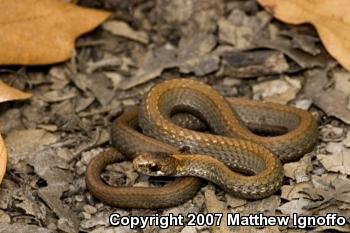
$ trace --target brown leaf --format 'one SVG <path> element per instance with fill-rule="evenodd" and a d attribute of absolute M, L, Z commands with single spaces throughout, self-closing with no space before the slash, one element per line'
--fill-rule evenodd
<path fill-rule="evenodd" d="M 14 100 L 27 99 L 31 97 L 32 95 L 29 93 L 23 92 L 17 89 L 11 87 L 4 83 L 5 82 L 0 81 L 0 103 L 3 102 Z M 0 46 L 0 50 L 1 52 L 1 48 Z M 0 55 L 0 59 L 1 61 L 1 57 Z"/>
<path fill-rule="evenodd" d="M 2 182 L 4 175 L 6 171 L 7 161 L 7 150 L 4 142 L 0 134 L 0 183 Z"/>
<path fill-rule="evenodd" d="M 13 64 L 35 65 L 42 64 L 48 64 L 62 61 L 68 59 L 72 54 L 75 39 L 82 34 L 91 30 L 103 21 L 110 15 L 107 12 L 88 9 L 65 3 L 61 0 L 11 0 L 13 1 L 0 0 L 0 9 L 2 9 L 0 16 L 0 30 L 2 33 L 0 39 L 0 64 L 4 65 Z"/>
<path fill-rule="evenodd" d="M 321 39 L 329 53 L 339 61 L 346 69 L 350 70 L 350 60 L 347 58 L 350 51 L 350 34 L 348 33 L 350 29 L 350 16 L 348 13 L 350 10 L 350 6 L 348 0 L 336 0 L 332 1 L 324 0 L 286 0 L 282 1 L 278 0 L 258 0 L 258 2 L 271 12 L 277 18 L 285 22 L 293 24 L 310 23 L 314 25 L 320 35 Z"/>
<path fill-rule="evenodd" d="M 0 103 L 13 100 L 26 99 L 30 98 L 32 96 L 30 93 L 26 93 L 11 87 L 0 81 Z M 7 163 L 7 151 L 6 146 L 0 134 L 0 184 L 2 180 L 6 171 Z"/>

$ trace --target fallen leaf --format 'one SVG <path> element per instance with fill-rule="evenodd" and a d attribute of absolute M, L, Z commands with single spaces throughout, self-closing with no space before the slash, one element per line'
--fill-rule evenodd
<path fill-rule="evenodd" d="M 194 72 L 198 76 L 202 76 L 209 73 L 213 72 L 219 68 L 219 60 L 218 56 L 209 53 L 213 50 L 217 43 L 215 36 L 211 34 L 200 33 L 195 36 L 191 37 L 184 37 L 180 39 L 177 55 L 177 62 L 181 73 L 187 73 Z"/>
<path fill-rule="evenodd" d="M 234 213 L 240 213 L 241 216 L 247 216 L 252 214 L 261 213 L 266 216 L 274 216 L 279 215 L 276 211 L 277 208 L 281 203 L 280 197 L 276 195 L 273 195 L 269 197 L 261 200 L 248 202 L 243 206 L 232 209 Z M 248 226 L 244 226 L 238 227 L 238 225 L 234 232 L 243 233 L 251 233 L 249 232 L 256 233 L 278 233 L 280 232 L 277 226 L 267 226 L 262 229 L 258 229 L 255 227 Z"/>
<path fill-rule="evenodd" d="M 341 127 L 334 126 L 330 124 L 325 124 L 320 130 L 320 139 L 325 142 L 339 142 L 343 140 L 344 138 L 344 129 Z"/>
<path fill-rule="evenodd" d="M 338 142 L 331 142 L 327 143 L 327 144 L 325 148 L 325 150 L 331 154 L 337 154 L 343 152 L 345 149 L 342 143 Z"/>
<path fill-rule="evenodd" d="M 262 5 L 277 18 L 287 23 L 296 24 L 309 23 L 313 24 L 318 32 L 323 43 L 330 54 L 337 59 L 339 63 L 343 65 L 346 69 L 350 70 L 350 61 L 347 56 L 350 52 L 350 34 L 348 33 L 350 29 L 350 16 L 348 13 L 350 10 L 350 6 L 348 0 L 336 0 L 332 1 L 324 0 L 286 0 L 282 1 L 276 0 L 257 0 Z"/>
<path fill-rule="evenodd" d="M 305 156 L 296 162 L 287 163 L 283 165 L 284 170 L 286 178 L 287 177 L 289 177 L 296 181 L 298 183 L 305 182 L 310 180 L 309 175 L 310 171 L 312 170 L 311 157 L 309 156 Z"/>
<path fill-rule="evenodd" d="M 350 72 L 343 70 L 337 70 L 333 72 L 334 85 L 334 89 L 338 91 L 340 91 L 346 94 L 350 95 Z"/>
<path fill-rule="evenodd" d="M 295 78 L 290 78 L 286 76 L 281 79 L 274 80 L 258 83 L 252 86 L 253 91 L 254 95 L 254 99 L 262 99 L 267 102 L 271 102 L 283 104 L 287 104 L 290 101 L 294 99 L 301 88 L 301 83 L 299 79 Z"/>
<path fill-rule="evenodd" d="M 350 203 L 350 194 L 348 191 L 347 193 L 343 193 L 337 196 L 336 199 L 343 202 Z"/>
<path fill-rule="evenodd" d="M 300 191 L 302 191 L 306 188 L 313 188 L 313 186 L 311 182 L 309 180 L 308 182 L 296 183 L 298 184 L 290 185 L 283 185 L 281 188 L 282 193 L 281 194 L 281 198 L 288 200 L 290 200 L 302 198 L 306 198 L 309 197 L 305 194 Z"/>
<path fill-rule="evenodd" d="M 308 26 L 304 26 L 306 27 L 293 27 L 287 30 L 283 30 L 278 34 L 285 36 L 290 37 L 292 41 L 292 47 L 300 49 L 314 56 L 315 56 L 321 52 L 320 48 L 317 44 L 320 40 L 316 33 L 315 34 L 312 30 L 310 33 L 310 30 Z"/>
<path fill-rule="evenodd" d="M 9 133 L 6 138 L 7 146 L 10 155 L 9 160 L 9 168 L 14 169 L 19 162 L 27 158 L 29 154 L 34 153 L 38 151 L 43 149 L 44 147 L 57 142 L 58 138 L 55 135 L 45 131 L 46 130 L 30 129 L 28 130 L 14 130 Z"/>
<path fill-rule="evenodd" d="M 346 175 L 341 174 L 337 173 L 325 173 L 320 176 L 318 175 L 312 175 L 312 183 L 314 187 L 315 188 L 328 190 L 330 187 L 334 187 L 334 189 L 339 189 L 343 187 L 350 187 L 350 179 L 347 178 Z"/>
<path fill-rule="evenodd" d="M 139 42 L 144 44 L 148 44 L 149 38 L 148 39 L 148 34 L 142 31 L 137 31 L 133 29 L 126 23 L 122 21 L 112 20 L 105 22 L 102 26 L 105 30 L 115 35 L 131 39 Z"/>
<path fill-rule="evenodd" d="M 38 96 L 39 98 L 46 102 L 59 102 L 76 97 L 77 94 L 75 89 L 71 88 L 68 89 L 50 91 Z"/>
<path fill-rule="evenodd" d="M 308 195 L 308 199 L 314 200 L 311 202 L 304 207 L 305 210 L 311 210 L 317 208 L 322 209 L 327 206 L 338 203 L 348 196 L 350 189 L 349 184 L 350 180 L 345 178 L 337 178 L 330 183 L 326 182 L 326 183 L 316 188 L 316 184 L 311 187 L 305 187 L 302 192 Z M 320 179 L 324 178 L 330 178 L 326 176 L 317 178 Z M 316 183 L 320 181 L 315 180 Z M 314 184 L 314 179 L 313 182 Z"/>
<path fill-rule="evenodd" d="M 4 102 L 14 100 L 27 99 L 31 97 L 32 95 L 29 93 L 23 92 L 17 89 L 11 87 L 4 83 L 5 82 L 0 81 L 0 102 Z M 1 60 L 1 55 L 0 58 Z M 1 51 L 1 47 L 0 49 Z"/>
<path fill-rule="evenodd" d="M 0 64 L 5 65 L 14 64 L 31 65 L 48 64 L 63 61 L 69 58 L 72 54 L 75 39 L 82 34 L 90 31 L 107 18 L 110 14 L 106 12 L 83 8 L 72 4 L 68 4 L 61 0 L 14 0 L 12 1 L 0 0 L 0 9 L 2 9 L 0 16 L 0 31 L 4 32 L 0 38 Z"/>
<path fill-rule="evenodd" d="M 22 193 L 16 194 L 16 199 L 17 199 L 21 202 L 15 202 L 15 206 L 20 209 L 24 210 L 27 215 L 31 215 L 43 221 L 45 221 L 47 212 L 46 208 L 42 202 L 38 202 L 34 196 L 32 191 L 30 190 L 26 190 Z M 26 188 L 22 188 L 22 190 L 24 189 Z"/>
<path fill-rule="evenodd" d="M 265 50 L 248 50 L 246 51 L 236 51 L 224 52 L 222 55 L 223 70 L 223 74 L 234 77 L 243 78 L 255 77 L 264 75 L 279 74 L 285 72 L 290 68 L 285 57 L 282 52 L 277 51 Z"/>
<path fill-rule="evenodd" d="M 317 156 L 317 157 L 325 168 L 329 171 L 335 172 L 339 172 L 342 174 L 350 175 L 350 158 L 349 153 L 341 153 L 332 155 L 327 155 L 321 154 Z"/>
<path fill-rule="evenodd" d="M 111 178 L 116 177 L 121 174 L 126 177 L 126 181 L 125 185 L 130 186 L 131 186 L 136 183 L 136 179 L 139 177 L 138 173 L 134 171 L 132 163 L 128 162 L 129 161 L 124 161 L 124 162 L 117 164 L 108 165 L 106 168 L 106 172 L 110 172 L 108 175 L 108 177 L 112 180 Z M 118 178 L 119 182 L 121 180 L 120 177 Z"/>
<path fill-rule="evenodd" d="M 47 182 L 47 186 L 40 188 L 38 194 L 43 201 L 55 212 L 60 219 L 59 221 L 65 221 L 66 223 L 61 226 L 70 230 L 64 232 L 77 232 L 78 222 L 76 215 L 68 208 L 64 206 L 60 198 L 61 198 L 63 192 L 68 190 L 69 186 L 73 179 L 73 176 L 66 161 L 61 158 L 55 151 L 48 147 L 57 142 L 58 137 L 44 130 L 34 129 L 29 129 L 27 130 L 15 130 L 10 132 L 7 137 L 8 150 L 10 155 L 9 160 L 9 168 L 16 170 L 20 166 L 21 162 L 31 165 L 37 175 Z"/>
<path fill-rule="evenodd" d="M 312 201 L 302 198 L 299 199 L 290 201 L 282 205 L 278 208 L 283 214 L 287 215 L 291 215 L 294 213 L 296 213 L 300 215 L 304 214 L 307 211 L 303 208 Z"/>
<path fill-rule="evenodd" d="M 17 89 L 11 87 L 5 84 L 4 82 L 0 81 L 0 102 L 4 102 L 13 100 L 26 99 L 30 98 L 32 95 L 28 93 L 23 92 Z M 0 183 L 2 181 L 6 171 L 7 163 L 7 151 L 6 146 L 0 134 Z"/>
<path fill-rule="evenodd" d="M 199 32 L 214 33 L 217 29 L 217 22 L 220 17 L 225 14 L 225 0 L 218 0 L 214 1 L 208 0 L 178 0 L 176 1 L 155 1 L 156 9 L 155 9 L 157 17 L 155 22 L 158 32 L 171 32 L 171 34 L 180 34 L 180 36 L 187 35 L 194 35 Z"/>
<path fill-rule="evenodd" d="M 306 80 L 306 84 L 304 90 L 306 96 L 312 99 L 313 103 L 324 111 L 327 115 L 334 116 L 338 118 L 348 124 L 350 124 L 350 109 L 346 107 L 349 103 L 349 96 L 350 92 L 346 93 L 331 88 L 327 88 L 328 86 L 328 80 L 327 73 L 320 69 L 316 69 L 305 72 Z"/>
<path fill-rule="evenodd" d="M 163 70 L 176 67 L 179 67 L 182 73 L 188 73 L 193 72 L 195 75 L 200 76 L 216 71 L 219 67 L 219 55 L 212 52 L 217 43 L 214 34 L 199 33 L 191 37 L 185 37 L 181 38 L 178 48 L 176 48 L 169 44 L 167 44 L 154 50 L 150 50 L 145 57 L 143 63 L 136 73 L 134 77 L 127 79 L 123 82 L 121 82 L 121 89 L 128 89 L 149 81 L 161 75 Z"/>
<path fill-rule="evenodd" d="M 292 43 L 292 41 L 282 38 L 281 39 L 280 37 L 273 40 L 264 40 L 262 39 L 255 41 L 255 45 L 253 48 L 257 49 L 258 48 L 267 48 L 274 49 L 280 51 L 290 58 L 299 65 L 303 69 L 307 68 L 320 67 L 325 67 L 327 63 L 329 60 L 329 56 L 325 50 L 321 50 L 321 51 L 322 52 L 315 56 L 311 55 L 310 54 L 298 49 L 293 48 Z"/>
<path fill-rule="evenodd" d="M 38 152 L 29 155 L 28 162 L 30 165 L 34 167 L 34 171 L 43 179 L 47 182 L 47 186 L 39 189 L 38 195 L 57 215 L 59 218 L 59 222 L 62 222 L 66 224 L 59 224 L 58 227 L 66 232 L 77 232 L 79 221 L 75 213 L 69 208 L 68 208 L 62 203 L 61 198 L 63 192 L 68 190 L 69 186 L 73 179 L 72 172 L 67 169 L 60 169 L 66 167 L 67 163 L 62 159 L 53 151 L 53 150 L 49 149 Z"/>
<path fill-rule="evenodd" d="M 3 179 L 4 175 L 6 171 L 7 161 L 7 150 L 4 142 L 0 134 L 0 184 Z"/>
<path fill-rule="evenodd" d="M 231 13 L 227 18 L 222 18 L 218 20 L 218 25 L 219 39 L 224 42 L 234 45 L 234 47 L 240 49 L 245 48 L 251 45 L 251 44 L 257 36 L 257 32 L 261 31 L 261 30 L 271 18 L 266 12 L 262 11 L 252 16 L 250 16 L 242 10 L 238 9 L 234 9 Z"/>
<path fill-rule="evenodd" d="M 169 44 L 164 44 L 166 45 L 160 47 L 153 50 L 149 50 L 143 59 L 143 63 L 136 73 L 135 76 L 129 79 L 125 79 L 124 82 L 121 82 L 121 89 L 128 89 L 138 85 L 142 84 L 151 80 L 157 77 L 161 74 L 164 69 L 170 68 L 176 66 L 176 58 L 177 48 L 176 48 Z"/>
<path fill-rule="evenodd" d="M 118 57 L 111 57 L 113 58 L 108 58 L 104 59 L 94 62 L 87 62 L 87 64 L 86 73 L 90 74 L 94 72 L 95 70 L 100 69 L 106 67 L 117 67 L 122 65 L 122 59 L 121 59 Z"/>

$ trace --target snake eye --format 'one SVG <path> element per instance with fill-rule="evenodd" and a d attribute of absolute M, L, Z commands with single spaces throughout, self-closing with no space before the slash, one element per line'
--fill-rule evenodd
<path fill-rule="evenodd" d="M 158 165 L 155 163 L 151 163 L 149 167 L 150 171 L 153 172 L 157 172 L 159 169 Z"/>

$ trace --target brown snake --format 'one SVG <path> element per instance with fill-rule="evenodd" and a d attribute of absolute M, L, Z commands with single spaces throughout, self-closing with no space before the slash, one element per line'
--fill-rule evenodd
<path fill-rule="evenodd" d="M 86 173 L 86 183 L 92 194 L 104 202 L 115 206 L 127 208 L 163 208 L 181 204 L 195 195 L 200 186 L 200 180 L 194 176 L 208 179 L 235 196 L 251 199 L 264 198 L 274 193 L 282 185 L 283 173 L 281 162 L 286 162 L 298 159 L 306 153 L 311 151 L 317 142 L 318 134 L 317 125 L 312 115 L 305 111 L 287 106 L 234 98 L 225 99 L 209 86 L 200 82 L 186 79 L 174 79 L 155 85 L 145 96 L 139 109 L 128 111 L 121 115 L 112 126 L 112 144 L 129 159 L 134 159 L 134 165 L 137 170 L 151 175 L 185 176 L 163 187 L 154 188 L 132 187 L 114 187 L 107 185 L 101 180 L 100 175 L 104 168 L 108 164 L 125 160 L 124 156 L 114 149 L 101 153 L 90 161 Z M 252 133 L 256 131 L 278 133 L 278 136 L 262 136 Z M 207 128 L 207 132 L 192 130 L 202 128 L 203 123 Z M 143 134 L 136 130 L 140 127 Z"/>

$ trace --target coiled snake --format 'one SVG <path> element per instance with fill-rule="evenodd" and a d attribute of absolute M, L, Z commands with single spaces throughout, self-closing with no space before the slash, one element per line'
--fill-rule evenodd
<path fill-rule="evenodd" d="M 295 108 L 277 104 L 269 104 L 256 101 L 234 98 L 225 98 L 212 88 L 204 83 L 188 79 L 174 79 L 166 81 L 154 86 L 145 96 L 139 109 L 133 109 L 124 113 L 113 123 L 111 132 L 113 144 L 123 155 L 115 149 L 111 149 L 98 155 L 90 161 L 86 173 L 86 184 L 92 194 L 104 202 L 115 206 L 127 208 L 163 208 L 181 204 L 195 195 L 200 187 L 200 177 L 213 182 L 226 191 L 236 196 L 249 199 L 256 199 L 268 197 L 281 187 L 283 179 L 283 169 L 281 163 L 295 160 L 312 150 L 317 141 L 318 135 L 317 125 L 312 115 L 305 111 Z M 132 160 L 137 171 L 154 176 L 185 176 L 163 187 L 154 188 L 136 187 L 112 187 L 101 181 L 100 175 L 104 168 L 108 164 L 125 160 L 124 156 Z M 279 134 L 276 136 L 262 136 L 252 132 L 264 132 Z"/>

